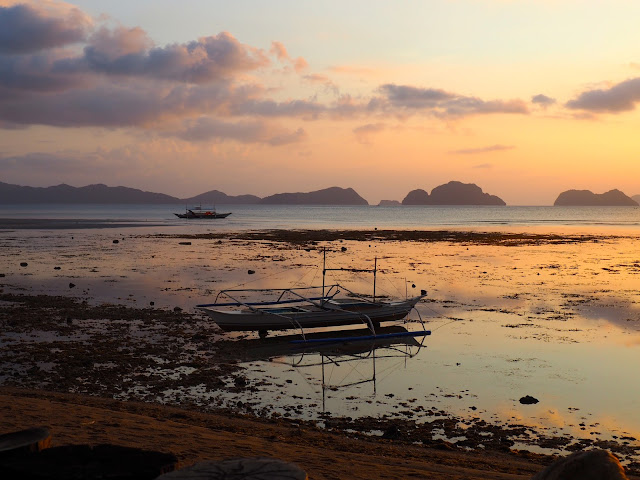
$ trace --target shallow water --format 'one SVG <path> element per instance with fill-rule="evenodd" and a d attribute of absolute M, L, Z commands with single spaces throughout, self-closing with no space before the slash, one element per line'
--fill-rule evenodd
<path fill-rule="evenodd" d="M 443 411 L 460 419 L 478 419 L 501 424 L 517 423 L 531 427 L 539 434 L 603 440 L 625 437 L 640 438 L 640 420 L 635 399 L 640 398 L 640 385 L 634 381 L 640 352 L 640 257 L 635 236 L 619 238 L 603 237 L 595 242 L 509 246 L 443 242 L 429 243 L 396 241 L 330 242 L 329 265 L 369 269 L 378 258 L 377 293 L 400 297 L 425 288 L 430 293 L 417 309 L 433 333 L 420 345 L 403 344 L 361 352 L 355 357 L 335 354 L 260 352 L 242 362 L 249 387 L 232 391 L 187 384 L 166 391 L 154 399 L 174 403 L 220 404 L 268 415 L 275 413 L 294 418 L 319 419 L 327 414 L 352 417 L 385 416 L 428 422 Z M 275 242 L 191 239 L 186 246 L 181 238 L 142 236 L 139 229 L 116 230 L 48 231 L 13 231 L 0 233 L 0 284 L 4 292 L 74 296 L 96 304 L 104 302 L 144 307 L 153 302 L 157 308 L 193 310 L 196 304 L 209 301 L 219 289 L 302 286 L 321 283 L 321 252 Z M 371 293 L 371 276 L 339 272 L 331 278 L 357 292 Z M 151 391 L 136 379 L 119 397 L 150 399 Z M 162 365 L 162 357 L 148 376 L 190 376 L 189 368 L 176 371 Z M 522 405 L 518 400 L 528 394 L 540 400 L 536 405 Z M 41 333 L 35 332 L 31 342 L 47 342 Z M 407 329 L 421 328 L 413 322 Z M 155 335 L 150 329 L 142 335 Z"/>

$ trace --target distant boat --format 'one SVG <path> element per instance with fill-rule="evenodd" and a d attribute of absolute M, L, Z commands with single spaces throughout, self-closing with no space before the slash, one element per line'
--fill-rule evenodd
<path fill-rule="evenodd" d="M 178 218 L 187 219 L 214 219 L 225 218 L 232 214 L 231 212 L 227 213 L 220 213 L 216 212 L 215 208 L 211 209 L 207 209 L 200 206 L 196 206 L 198 207 L 187 208 L 184 214 L 174 213 Z"/>

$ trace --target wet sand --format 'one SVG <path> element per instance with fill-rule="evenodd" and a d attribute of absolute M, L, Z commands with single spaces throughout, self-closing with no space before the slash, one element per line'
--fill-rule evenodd
<path fill-rule="evenodd" d="M 4 333 L 0 349 L 2 391 L 26 400 L 34 395 L 50 403 L 54 392 L 80 394 L 64 398 L 64 403 L 108 402 L 98 407 L 126 411 L 132 404 L 162 410 L 158 402 L 191 409 L 191 414 L 239 416 L 282 428 L 330 435 L 322 446 L 340 439 L 360 445 L 370 454 L 369 446 L 420 445 L 403 459 L 423 469 L 421 457 L 438 455 L 434 471 L 451 461 L 479 471 L 458 474 L 460 478 L 528 478 L 537 465 L 515 453 L 521 450 L 563 455 L 573 450 L 598 447 L 610 449 L 635 472 L 640 445 L 633 398 L 637 398 L 636 386 L 624 381 L 604 385 L 608 378 L 634 378 L 633 360 L 639 344 L 640 263 L 635 252 L 635 237 L 618 235 L 420 231 L 288 231 L 148 235 L 129 230 L 5 233 L 1 235 L 0 319 Z M 282 366 L 254 355 L 255 335 L 224 335 L 192 308 L 222 288 L 278 286 L 317 281 L 321 249 L 328 246 L 332 264 L 367 267 L 377 256 L 382 275 L 401 278 L 399 285 L 379 283 L 380 292 L 398 297 L 414 289 L 428 289 L 429 297 L 418 308 L 435 332 L 423 352 L 408 361 L 401 375 L 380 379 L 376 396 L 331 391 L 326 401 L 344 405 L 327 416 L 317 405 L 319 398 Z M 325 452 L 311 444 L 313 464 L 319 473 L 311 478 L 333 478 Z M 353 290 L 370 293 L 370 278 L 342 278 Z M 492 468 L 468 450 L 496 452 L 496 464 Z M 185 462 L 220 453 L 207 448 L 184 454 Z M 538 406 L 520 406 L 518 397 L 531 393 L 542 400 Z M 256 447 L 260 455 L 265 433 L 260 433 L 242 455 Z M 491 468 L 517 476 L 483 476 Z M 398 462 L 389 464 L 389 478 L 405 478 L 393 474 Z M 129 401 L 119 404 L 84 395 Z M 121 429 L 109 426 L 111 439 Z M 31 389 L 27 395 L 7 388 Z M 537 463 L 549 461 L 530 454 Z M 450 470 L 443 478 L 457 478 Z"/>
<path fill-rule="evenodd" d="M 431 478 L 436 479 L 528 479 L 550 459 L 493 452 L 490 458 L 483 454 L 395 445 L 391 440 L 357 440 L 343 434 L 329 433 L 308 426 L 292 425 L 282 421 L 261 422 L 248 418 L 239 418 L 137 402 L 119 402 L 107 399 L 66 394 L 5 388 L 0 388 L 0 431 L 12 431 L 35 425 L 49 426 L 54 446 L 108 443 L 170 453 L 177 456 L 182 466 L 205 460 L 219 460 L 236 457 L 263 456 L 273 457 L 297 464 L 306 471 L 310 479 L 334 479 L 338 478 L 373 479 Z"/>

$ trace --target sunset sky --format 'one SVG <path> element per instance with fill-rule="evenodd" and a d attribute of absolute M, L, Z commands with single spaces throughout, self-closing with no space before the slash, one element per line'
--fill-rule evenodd
<path fill-rule="evenodd" d="M 334 186 L 352 187 L 372 204 L 382 199 L 401 200 L 411 189 L 429 190 L 452 179 L 475 184 L 512 205 L 550 205 L 563 189 L 589 189 L 598 194 L 616 187 L 629 195 L 640 194 L 640 55 L 640 2 L 633 0 L 588 1 L 570 0 L 437 0 L 407 1 L 105 0 L 20 2 L 0 0 L 0 181 L 31 186 L 107 184 L 122 185 L 186 198 L 215 188 L 231 195 L 308 191 Z"/>

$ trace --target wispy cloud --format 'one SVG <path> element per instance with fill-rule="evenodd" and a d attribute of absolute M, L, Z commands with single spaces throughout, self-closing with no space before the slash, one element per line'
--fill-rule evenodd
<path fill-rule="evenodd" d="M 368 124 L 357 127 L 353 129 L 353 133 L 354 133 L 358 142 L 364 144 L 372 144 L 371 138 L 376 134 L 386 129 L 386 125 L 381 123 L 377 123 L 375 124 Z"/>
<path fill-rule="evenodd" d="M 495 144 L 497 145 L 493 145 L 484 147 L 465 149 L 453 150 L 448 153 L 455 154 L 470 155 L 502 151 L 511 150 L 515 148 L 515 146 L 507 145 Z"/>

